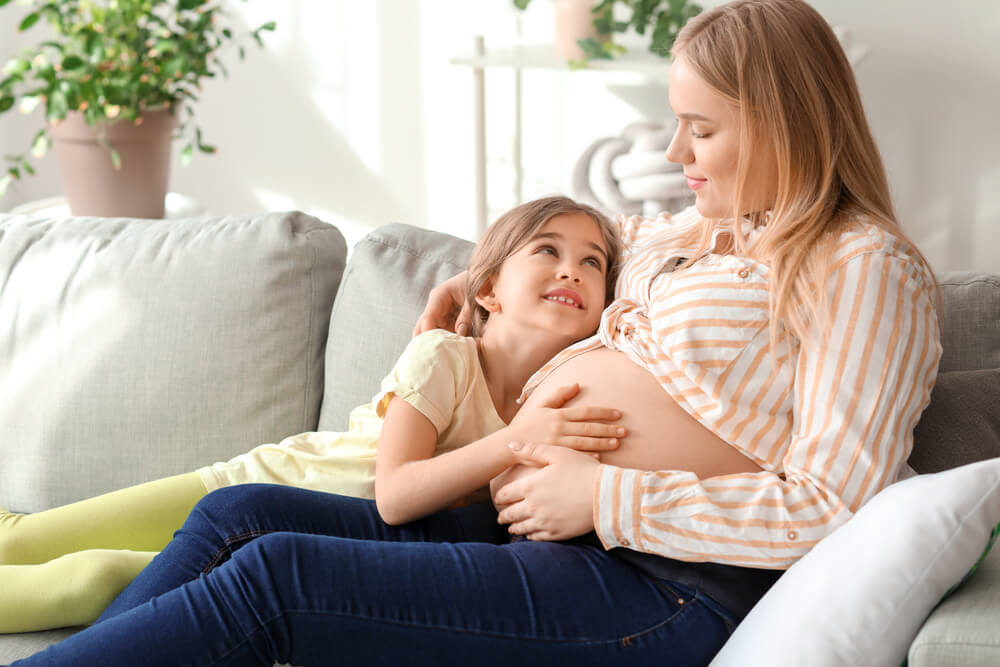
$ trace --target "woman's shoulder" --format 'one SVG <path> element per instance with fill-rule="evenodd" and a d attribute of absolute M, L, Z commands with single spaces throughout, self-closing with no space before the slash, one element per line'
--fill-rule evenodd
<path fill-rule="evenodd" d="M 852 265 L 861 262 L 894 263 L 902 265 L 910 276 L 919 282 L 929 286 L 934 284 L 934 279 L 917 249 L 896 229 L 890 224 L 882 223 L 863 217 L 855 217 L 843 223 L 834 241 L 832 264 L 834 268 Z"/>

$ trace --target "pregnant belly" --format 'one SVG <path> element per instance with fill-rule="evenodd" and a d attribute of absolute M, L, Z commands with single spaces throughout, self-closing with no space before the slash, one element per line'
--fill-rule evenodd
<path fill-rule="evenodd" d="M 618 423 L 629 429 L 618 450 L 601 453 L 602 462 L 621 467 L 649 470 L 689 470 L 701 478 L 744 472 L 756 472 L 762 470 L 755 463 L 703 426 L 674 401 L 650 372 L 633 362 L 622 352 L 605 347 L 576 356 L 556 369 L 536 388 L 525 405 L 536 404 L 560 387 L 579 382 L 582 391 L 567 405 L 592 405 L 619 409 L 623 416 Z"/>

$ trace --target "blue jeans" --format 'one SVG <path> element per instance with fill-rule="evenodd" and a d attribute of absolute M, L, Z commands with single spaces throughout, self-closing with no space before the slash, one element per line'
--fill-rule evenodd
<path fill-rule="evenodd" d="M 400 527 L 388 526 L 379 519 L 374 502 L 281 486 L 241 485 L 213 492 L 200 502 L 176 537 L 94 626 L 16 665 L 160 664 L 165 665 L 270 665 L 276 661 L 300 665 L 610 665 L 706 665 L 735 628 L 732 614 L 697 590 L 652 578 L 596 547 L 581 543 L 509 542 L 489 505 L 444 512 Z"/>

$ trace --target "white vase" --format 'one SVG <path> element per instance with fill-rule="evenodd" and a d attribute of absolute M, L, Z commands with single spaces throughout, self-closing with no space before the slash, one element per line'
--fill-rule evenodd
<path fill-rule="evenodd" d="M 553 0 L 555 15 L 555 27 L 554 44 L 557 54 L 562 58 L 569 60 L 582 58 L 584 54 L 576 41 L 590 37 L 596 39 L 598 35 L 594 27 L 592 11 L 595 4 L 593 0 Z"/>

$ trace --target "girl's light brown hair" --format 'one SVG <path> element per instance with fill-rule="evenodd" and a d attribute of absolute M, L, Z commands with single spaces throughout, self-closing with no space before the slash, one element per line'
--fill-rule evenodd
<path fill-rule="evenodd" d="M 855 221 L 865 221 L 886 228 L 909 245 L 911 254 L 933 275 L 925 259 L 898 227 L 882 159 L 866 119 L 854 73 L 837 38 L 823 17 L 803 0 L 737 0 L 709 10 L 691 19 L 680 32 L 671 53 L 674 59 L 682 57 L 709 86 L 739 108 L 741 132 L 733 212 L 763 224 L 763 212 L 741 210 L 740 205 L 756 151 L 772 150 L 778 165 L 777 197 L 764 231 L 749 251 L 740 225 L 734 225 L 735 249 L 768 263 L 771 271 L 771 343 L 779 339 L 779 327 L 803 339 L 810 322 L 825 322 L 825 284 L 833 268 L 831 260 L 839 234 Z M 691 242 L 700 249 L 689 260 L 689 264 L 708 252 L 715 221 L 710 221 Z"/>
<path fill-rule="evenodd" d="M 476 247 L 468 265 L 466 288 L 466 302 L 473 312 L 472 335 L 477 337 L 482 335 L 489 312 L 476 302 L 476 297 L 490 278 L 498 273 L 504 261 L 521 248 L 550 220 L 558 215 L 581 213 L 591 218 L 600 230 L 607 253 L 608 264 L 606 274 L 606 304 L 614 298 L 615 285 L 618 274 L 621 250 L 621 241 L 617 227 L 600 211 L 564 196 L 551 196 L 530 201 L 509 210 L 488 227 L 483 237 Z"/>

